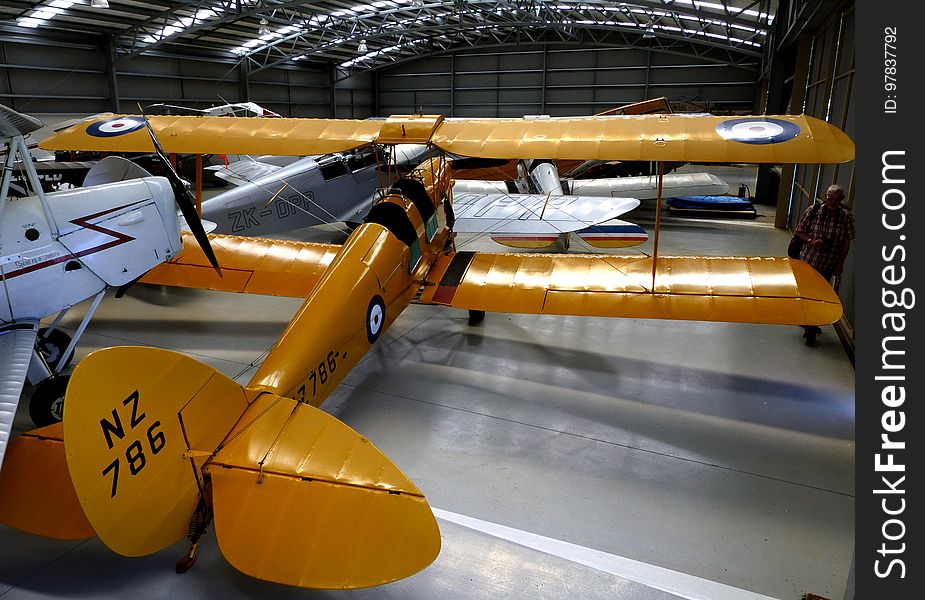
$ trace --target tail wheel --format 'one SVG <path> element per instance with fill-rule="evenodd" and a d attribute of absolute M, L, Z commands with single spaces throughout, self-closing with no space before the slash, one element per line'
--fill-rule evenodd
<path fill-rule="evenodd" d="M 71 342 L 72 337 L 60 329 L 55 329 L 48 333 L 48 328 L 41 328 L 38 333 L 38 349 L 52 371 L 57 371 L 61 357 Z M 62 370 L 69 365 L 73 357 L 73 352 L 61 367 Z"/>
<path fill-rule="evenodd" d="M 34 387 L 29 406 L 30 417 L 36 426 L 41 427 L 53 424 L 62 421 L 63 415 L 65 394 L 70 376 L 57 375 L 44 380 Z"/>

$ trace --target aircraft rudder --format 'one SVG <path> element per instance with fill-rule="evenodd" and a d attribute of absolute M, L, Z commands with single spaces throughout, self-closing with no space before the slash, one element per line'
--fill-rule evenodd
<path fill-rule="evenodd" d="M 101 539 L 115 552 L 128 556 L 148 555 L 172 544 L 187 534 L 191 517 L 199 501 L 202 484 L 199 468 L 226 435 L 248 405 L 243 388 L 214 369 L 181 354 L 162 349 L 139 347 L 115 347 L 94 352 L 82 360 L 72 375 L 65 398 L 64 445 L 67 463 L 82 508 Z"/>

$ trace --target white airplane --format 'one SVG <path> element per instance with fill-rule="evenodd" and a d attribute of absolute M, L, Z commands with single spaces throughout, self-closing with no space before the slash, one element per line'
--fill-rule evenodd
<path fill-rule="evenodd" d="M 608 198 L 631 197 L 642 200 L 674 196 L 703 195 L 721 195 L 728 192 L 728 184 L 714 175 L 707 173 L 663 174 L 661 190 L 658 185 L 659 179 L 656 175 L 590 179 L 560 178 L 555 164 L 548 160 L 520 160 L 517 165 L 518 178 L 514 180 L 457 180 L 454 185 L 454 195 L 463 192 L 486 193 L 506 191 L 547 195 L 550 199 L 572 194 L 585 198 Z M 514 247 L 544 248 L 559 242 L 567 249 L 570 244 L 570 234 L 574 233 L 589 245 L 602 248 L 626 247 L 641 244 L 649 238 L 643 227 L 619 219 L 615 219 L 608 222 L 572 232 L 551 233 L 544 235 L 493 233 L 491 237 L 497 243 Z"/>
<path fill-rule="evenodd" d="M 63 373 L 83 332 L 108 288 L 126 286 L 158 264 L 175 256 L 181 250 L 178 204 L 207 254 L 212 253 L 191 199 L 179 178 L 152 177 L 132 163 L 115 157 L 107 159 L 87 177 L 99 184 L 45 194 L 30 158 L 25 136 L 44 126 L 43 122 L 0 105 L 0 139 L 10 144 L 0 184 L 0 357 L 0 465 L 26 377 L 35 387 L 30 404 L 30 414 L 38 426 L 59 420 L 68 377 Z M 34 195 L 18 199 L 9 196 L 13 162 L 20 156 Z M 90 298 L 91 305 L 72 338 L 56 326 L 71 307 Z M 58 314 L 48 328 L 40 328 L 41 319 Z"/>

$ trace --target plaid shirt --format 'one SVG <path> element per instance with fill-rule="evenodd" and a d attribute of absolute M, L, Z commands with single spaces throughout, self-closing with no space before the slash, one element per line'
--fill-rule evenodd
<path fill-rule="evenodd" d="M 814 212 L 812 206 L 808 207 L 801 217 L 795 231 L 809 235 L 811 239 L 821 239 L 825 241 L 824 245 L 816 247 L 804 242 L 800 255 L 800 259 L 808 263 L 824 276 L 831 276 L 838 260 L 843 244 L 855 238 L 854 218 L 852 213 L 840 205 L 836 212 L 829 211 L 824 205 L 820 205 Z"/>

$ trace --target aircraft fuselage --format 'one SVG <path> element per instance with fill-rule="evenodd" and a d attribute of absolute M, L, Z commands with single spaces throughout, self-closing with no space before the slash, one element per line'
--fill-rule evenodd
<path fill-rule="evenodd" d="M 373 147 L 367 147 L 351 153 L 304 157 L 269 173 L 254 176 L 249 181 L 205 201 L 202 206 L 202 217 L 217 224 L 216 233 L 251 235 L 262 235 L 333 222 L 360 223 L 380 196 L 379 189 L 388 189 L 395 178 L 394 172 L 380 169 L 379 162 L 388 162 L 386 157 L 377 155 Z M 405 144 L 394 149 L 400 164 L 416 164 L 426 154 L 426 146 Z"/>
<path fill-rule="evenodd" d="M 412 173 L 423 180 L 417 202 L 397 193 L 391 193 L 373 208 L 366 221 L 351 234 L 247 387 L 292 398 L 318 406 L 354 366 L 412 300 L 436 257 L 443 249 L 449 235 L 446 224 L 444 191 L 449 188 L 449 170 L 443 160 L 432 158 Z"/>
<path fill-rule="evenodd" d="M 167 180 L 160 176 L 46 194 L 47 203 L 58 229 L 57 236 L 37 197 L 14 199 L 5 207 L 0 225 L 0 320 L 39 319 L 74 305 L 110 286 L 121 286 L 135 279 L 157 264 L 172 257 L 180 248 L 179 228 L 173 193 Z"/>

